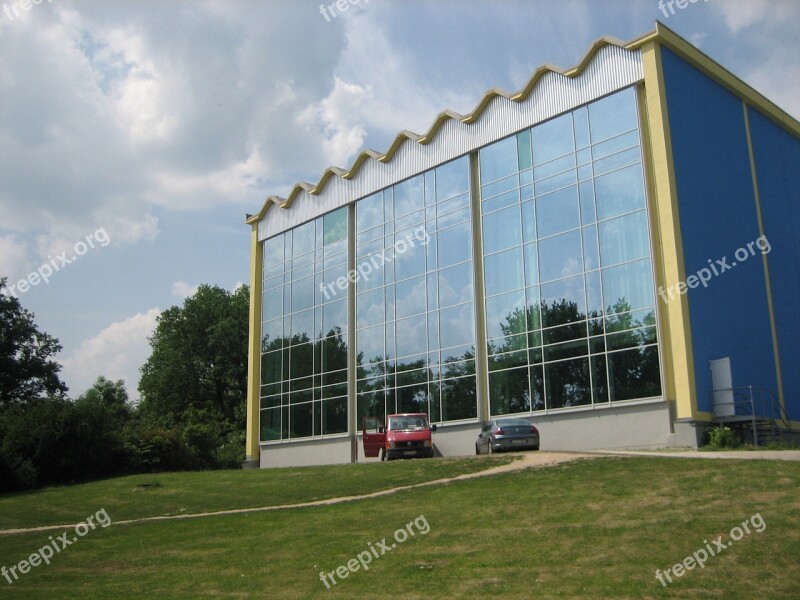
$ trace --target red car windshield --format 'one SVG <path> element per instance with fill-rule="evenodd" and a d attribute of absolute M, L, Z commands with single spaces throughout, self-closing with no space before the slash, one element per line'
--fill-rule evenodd
<path fill-rule="evenodd" d="M 421 416 L 398 416 L 396 417 L 390 417 L 389 420 L 388 429 L 396 431 L 399 430 L 418 430 L 427 429 L 428 427 L 427 419 Z"/>

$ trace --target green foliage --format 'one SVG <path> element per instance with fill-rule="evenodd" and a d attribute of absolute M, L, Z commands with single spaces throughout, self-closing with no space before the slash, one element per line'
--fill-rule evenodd
<path fill-rule="evenodd" d="M 150 340 L 152 353 L 143 367 L 139 388 L 142 398 L 139 408 L 141 416 L 153 424 L 170 427 L 187 422 L 191 411 L 205 411 L 209 418 L 244 428 L 245 423 L 239 420 L 243 412 L 239 409 L 246 401 L 249 292 L 246 285 L 231 293 L 219 287 L 202 285 L 195 295 L 185 300 L 183 307 L 172 307 L 159 315 L 157 328 Z"/>
<path fill-rule="evenodd" d="M 124 473 L 241 467 L 244 449 L 249 293 L 246 286 L 232 293 L 217 287 L 202 286 L 194 296 L 186 300 L 182 308 L 172 307 L 163 313 L 151 342 L 154 351 L 142 370 L 142 402 L 135 408 L 129 401 L 124 383 L 100 377 L 90 389 L 73 401 L 66 396 L 66 387 L 58 378 L 60 366 L 49 358 L 61 349 L 55 339 L 37 330 L 32 315 L 23 309 L 17 299 L 0 294 L 0 486 L 0 491 L 22 490 L 42 485 L 72 483 Z M 6 281 L 0 278 L 0 292 Z"/>
<path fill-rule="evenodd" d="M 184 440 L 180 430 L 176 428 L 168 429 L 158 427 L 146 428 L 135 429 L 131 434 L 126 443 L 126 449 L 128 453 L 130 469 L 135 472 L 179 471 L 194 469 L 197 465 L 192 452 Z"/>
<path fill-rule="evenodd" d="M 34 315 L 23 308 L 17 298 L 6 295 L 3 290 L 6 286 L 6 278 L 0 278 L 0 406 L 15 403 L 24 403 L 47 394 L 62 395 L 68 390 L 58 376 L 61 366 L 50 358 L 62 349 L 57 339 L 39 331 L 34 322 Z"/>
<path fill-rule="evenodd" d="M 728 426 L 720 426 L 716 427 L 711 427 L 706 429 L 710 447 L 715 448 L 730 448 L 737 447 L 739 444 L 733 431 Z"/>

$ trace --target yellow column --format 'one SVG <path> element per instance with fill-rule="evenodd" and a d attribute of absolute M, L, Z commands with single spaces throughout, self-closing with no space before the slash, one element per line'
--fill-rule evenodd
<path fill-rule="evenodd" d="M 645 75 L 644 98 L 644 110 L 646 154 L 648 158 L 649 184 L 657 293 L 662 291 L 667 301 L 659 294 L 656 301 L 659 307 L 659 319 L 663 363 L 665 374 L 665 397 L 674 403 L 675 418 L 711 418 L 710 413 L 698 413 L 691 332 L 687 296 L 677 293 L 679 282 L 685 281 L 684 262 L 672 149 L 660 50 L 656 41 L 650 41 L 641 48 Z M 669 300 L 669 289 L 673 290 L 673 298 Z"/>
<path fill-rule="evenodd" d="M 258 240 L 258 222 L 252 224 L 251 243 L 250 300 L 249 321 L 248 368 L 247 397 L 246 454 L 246 467 L 260 467 L 259 431 L 260 413 L 260 379 L 261 345 L 262 297 L 263 258 L 262 247 Z"/>

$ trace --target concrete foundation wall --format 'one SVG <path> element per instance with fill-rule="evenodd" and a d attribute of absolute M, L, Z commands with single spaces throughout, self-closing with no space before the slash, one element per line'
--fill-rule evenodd
<path fill-rule="evenodd" d="M 278 467 L 288 467 L 351 463 L 351 439 L 347 437 L 329 439 L 292 442 L 270 445 L 262 445 L 260 449 L 261 460 L 259 465 L 263 468 Z"/>
<path fill-rule="evenodd" d="M 670 413 L 668 403 L 661 401 L 644 404 L 619 405 L 574 412 L 564 412 L 527 418 L 539 429 L 542 450 L 648 449 L 674 447 L 697 447 L 704 428 L 694 423 L 675 422 L 673 432 L 670 428 Z M 261 468 L 351 463 L 351 438 L 343 437 L 334 439 L 305 441 L 261 446 Z M 475 442 L 481 426 L 477 423 L 442 425 L 432 436 L 436 456 L 451 457 L 475 454 Z M 365 458 L 360 434 L 357 438 L 358 462 L 378 462 L 377 458 Z"/>

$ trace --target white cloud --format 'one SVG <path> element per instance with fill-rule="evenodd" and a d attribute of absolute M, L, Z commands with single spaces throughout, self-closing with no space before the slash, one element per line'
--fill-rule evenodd
<path fill-rule="evenodd" d="M 171 293 L 179 298 L 184 299 L 194 295 L 198 290 L 199 286 L 192 286 L 186 282 L 182 280 L 173 283 L 171 289 Z"/>
<path fill-rule="evenodd" d="M 150 354 L 148 339 L 155 329 L 161 310 L 156 307 L 144 313 L 140 313 L 122 321 L 113 323 L 91 339 L 83 341 L 73 353 L 60 361 L 63 366 L 63 379 L 70 389 L 70 397 L 77 397 L 92 385 L 100 374 L 113 381 L 121 379 L 125 381 L 129 396 L 133 401 L 139 398 L 137 389 L 140 376 L 139 369 L 146 361 Z"/>
<path fill-rule="evenodd" d="M 0 236 L 0 277 L 8 277 L 8 284 L 10 285 L 22 277 L 27 276 L 28 269 L 27 244 L 17 236 L 13 235 L 8 235 L 4 236 Z"/>
<path fill-rule="evenodd" d="M 800 3 L 795 0 L 732 0 L 715 4 L 715 9 L 722 14 L 726 27 L 743 50 L 741 66 L 734 70 L 748 83 L 794 117 L 800 119 L 800 46 L 796 41 L 797 24 L 800 20 Z"/>
<path fill-rule="evenodd" d="M 347 167 L 347 163 L 362 146 L 366 132 L 360 116 L 367 101 L 373 99 L 370 87 L 347 83 L 335 76 L 334 88 L 328 96 L 318 103 L 308 108 L 300 117 L 300 121 L 316 126 L 324 135 L 323 147 L 326 160 L 332 165 Z"/>

